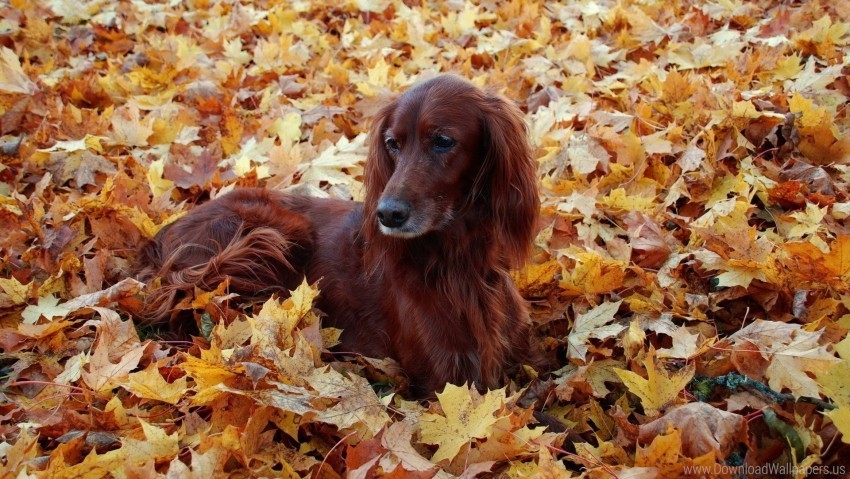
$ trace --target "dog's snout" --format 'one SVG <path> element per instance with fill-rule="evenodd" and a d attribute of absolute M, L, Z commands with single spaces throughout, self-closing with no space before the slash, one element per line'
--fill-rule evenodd
<path fill-rule="evenodd" d="M 392 198 L 379 201 L 377 211 L 377 217 L 379 222 L 384 226 L 388 228 L 398 228 L 404 225 L 410 217 L 412 207 L 405 201 Z"/>

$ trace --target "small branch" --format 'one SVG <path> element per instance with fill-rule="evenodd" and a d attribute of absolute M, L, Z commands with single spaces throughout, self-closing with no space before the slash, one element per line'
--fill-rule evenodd
<path fill-rule="evenodd" d="M 756 393 L 776 403 L 783 402 L 803 402 L 812 404 L 816 406 L 821 410 L 832 410 L 837 409 L 837 406 L 826 401 L 816 398 L 804 396 L 796 398 L 791 394 L 776 392 L 763 383 L 759 382 L 737 373 L 729 373 L 725 375 L 717 377 L 695 377 L 692 383 L 696 385 L 694 394 L 702 400 L 706 398 L 709 392 L 707 389 L 712 389 L 718 386 L 724 387 L 732 391 L 745 390 Z"/>

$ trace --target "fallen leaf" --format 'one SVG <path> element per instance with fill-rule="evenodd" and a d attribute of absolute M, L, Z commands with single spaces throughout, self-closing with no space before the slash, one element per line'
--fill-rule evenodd
<path fill-rule="evenodd" d="M 747 422 L 743 416 L 723 411 L 704 403 L 697 402 L 680 406 L 669 411 L 663 416 L 651 422 L 641 425 L 639 440 L 643 443 L 651 442 L 655 437 L 668 433 L 670 427 L 674 427 L 687 432 L 682 438 L 681 450 L 685 456 L 696 458 L 712 452 L 716 458 L 725 459 L 742 443 L 747 443 Z"/>
<path fill-rule="evenodd" d="M 619 376 L 630 392 L 639 397 L 648 415 L 653 416 L 658 415 L 660 411 L 675 402 L 681 392 L 693 377 L 695 370 L 694 363 L 690 364 L 680 370 L 670 374 L 656 362 L 654 349 L 650 349 L 643 363 L 646 368 L 647 379 L 632 371 L 621 369 L 615 369 L 614 372 Z"/>
<path fill-rule="evenodd" d="M 431 460 L 435 463 L 453 458 L 459 453 L 462 447 L 469 444 L 472 440 L 486 438 L 490 433 L 489 429 L 498 419 L 495 415 L 502 405 L 505 398 L 503 390 L 490 391 L 483 396 L 478 395 L 474 389 L 470 390 L 467 386 L 457 386 L 449 384 L 442 393 L 438 393 L 437 397 L 445 415 L 430 413 L 422 414 L 420 425 L 423 443 L 440 445 Z"/>

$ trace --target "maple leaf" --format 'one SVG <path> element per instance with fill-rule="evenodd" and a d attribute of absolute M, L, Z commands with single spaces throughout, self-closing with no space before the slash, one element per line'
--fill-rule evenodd
<path fill-rule="evenodd" d="M 4 46 L 0 48 L 0 91 L 31 95 L 37 92 L 37 85 L 30 80 L 22 68 L 17 55 L 7 47 Z"/>
<path fill-rule="evenodd" d="M 478 467 L 484 470 L 489 470 L 497 461 L 516 459 L 538 450 L 539 441 L 543 435 L 545 428 L 541 427 L 530 429 L 527 425 L 530 413 L 524 415 L 513 413 L 501 417 L 490 427 L 491 432 L 487 440 L 477 444 L 470 450 L 468 455 L 458 455 L 451 465 L 450 472 L 470 474 L 473 467 Z M 544 445 L 546 441 L 542 441 Z"/>
<path fill-rule="evenodd" d="M 175 404 L 182 398 L 186 391 L 187 387 L 187 382 L 185 377 L 180 377 L 170 383 L 163 378 L 155 364 L 152 363 L 149 367 L 140 372 L 129 374 L 127 383 L 121 385 L 127 390 L 142 398 L 162 401 L 171 404 Z"/>
<path fill-rule="evenodd" d="M 643 362 L 646 369 L 647 378 L 645 379 L 633 371 L 621 369 L 615 369 L 614 371 L 626 386 L 628 390 L 639 397 L 648 415 L 653 416 L 676 400 L 679 394 L 691 380 L 695 371 L 695 366 L 692 362 L 677 372 L 670 374 L 656 362 L 655 350 L 651 348 Z"/>
<path fill-rule="evenodd" d="M 386 404 L 382 403 L 366 379 L 357 375 L 346 376 L 330 368 L 316 369 L 308 380 L 309 384 L 317 389 L 322 397 L 330 397 L 339 398 L 339 402 L 332 407 L 316 414 L 316 420 L 336 425 L 342 430 L 354 429 L 360 432 L 362 437 L 371 438 L 381 430 L 389 421 L 389 417 L 386 411 Z M 391 400 L 391 395 L 386 400 Z"/>
<path fill-rule="evenodd" d="M 412 445 L 413 436 L 415 429 L 409 422 L 394 422 L 387 427 L 381 438 L 381 444 L 388 452 L 381 458 L 380 463 L 381 467 L 385 470 L 396 470 L 399 468 L 409 472 L 434 470 L 437 466 L 433 463 L 425 458 Z"/>
<path fill-rule="evenodd" d="M 313 302 L 319 293 L 316 285 L 309 285 L 305 279 L 300 286 L 290 293 L 290 297 L 282 301 L 273 297 L 266 301 L 259 312 L 247 320 L 251 328 L 251 344 L 257 348 L 259 354 L 278 362 L 286 362 L 289 358 L 281 358 L 280 351 L 289 349 L 296 345 L 294 334 L 296 326 L 304 328 L 318 324 L 318 318 L 312 309 Z M 279 364 L 282 369 L 287 368 Z"/>
<path fill-rule="evenodd" d="M 788 238 L 800 238 L 817 233 L 821 228 L 822 221 L 827 212 L 827 208 L 818 208 L 816 204 L 807 203 L 805 212 L 799 212 L 791 213 L 789 216 L 797 221 L 786 233 Z"/>
<path fill-rule="evenodd" d="M 164 429 L 148 423 L 142 419 L 138 419 L 142 429 L 145 439 L 141 440 L 132 438 L 126 438 L 121 449 L 126 451 L 127 460 L 137 464 L 143 464 L 149 461 L 160 461 L 173 458 L 178 452 L 180 448 L 178 443 L 179 435 L 177 431 L 168 435 Z"/>
<path fill-rule="evenodd" d="M 113 138 L 117 143 L 133 146 L 142 146 L 147 144 L 147 140 L 153 133 L 153 129 L 151 126 L 153 122 L 153 118 L 149 118 L 143 123 L 138 103 L 130 101 L 127 106 L 118 109 L 113 113 L 112 124 L 114 134 Z"/>
<path fill-rule="evenodd" d="M 30 282 L 26 284 L 21 283 L 20 281 L 13 277 L 11 278 L 0 278 L 0 287 L 5 293 L 9 299 L 11 305 L 21 304 L 27 302 L 32 294 L 34 289 L 34 282 Z"/>
<path fill-rule="evenodd" d="M 607 169 L 608 154 L 596 140 L 582 133 L 571 136 L 567 151 L 567 155 L 573 170 L 578 175 L 587 175 L 594 172 L 600 165 L 605 169 Z"/>
<path fill-rule="evenodd" d="M 699 342 L 700 334 L 691 332 L 687 327 L 679 327 L 671 334 L 673 345 L 669 348 L 662 348 L 657 350 L 659 358 L 668 358 L 688 359 L 697 353 L 699 349 Z"/>
<path fill-rule="evenodd" d="M 240 150 L 225 160 L 221 162 L 220 166 L 232 166 L 234 171 L 239 177 L 243 177 L 251 171 L 256 170 L 259 178 L 266 178 L 269 176 L 267 163 L 269 159 L 268 155 L 274 145 L 272 138 L 264 138 L 259 142 L 252 136 L 241 146 Z"/>
<path fill-rule="evenodd" d="M 571 270 L 563 272 L 563 278 L 559 285 L 565 292 L 577 294 L 598 294 L 612 291 L 620 287 L 625 277 L 625 262 L 607 259 L 594 252 L 580 252 L 575 254 L 576 264 Z"/>
<path fill-rule="evenodd" d="M 587 365 L 575 367 L 568 366 L 557 372 L 564 375 L 555 381 L 558 385 L 556 389 L 559 398 L 565 401 L 571 400 L 574 390 L 585 391 L 589 386 L 591 395 L 598 397 L 604 397 L 610 393 L 606 383 L 615 383 L 620 380 L 615 371 L 623 367 L 623 362 L 612 359 L 594 361 Z"/>
<path fill-rule="evenodd" d="M 512 272 L 512 276 L 518 288 L 525 297 L 545 297 L 548 292 L 552 290 L 554 286 L 555 276 L 561 269 L 560 265 L 557 261 L 551 260 L 542 264 L 536 265 L 528 265 L 520 271 Z"/>
<path fill-rule="evenodd" d="M 804 243 L 788 243 L 783 246 L 790 257 L 793 273 L 800 275 L 810 280 L 823 282 L 840 287 L 846 283 L 846 279 L 850 271 L 850 236 L 841 235 L 830 246 L 830 251 L 826 254 L 819 248 L 810 242 Z"/>
<path fill-rule="evenodd" d="M 278 137 L 281 142 L 281 144 L 288 148 L 300 139 L 301 135 L 301 130 L 302 118 L 300 114 L 291 112 L 286 114 L 283 118 L 278 119 L 271 127 L 271 129 Z"/>
<path fill-rule="evenodd" d="M 710 453 L 714 453 L 716 457 L 726 459 L 747 437 L 747 422 L 743 416 L 723 411 L 705 403 L 696 402 L 684 405 L 673 409 L 663 416 L 651 422 L 641 425 L 639 440 L 643 443 L 651 442 L 656 436 L 666 434 L 671 425 L 688 433 L 682 437 L 682 452 L 689 457 L 697 457 Z"/>
<path fill-rule="evenodd" d="M 771 254 L 775 246 L 765 235 L 758 235 L 754 229 L 740 229 L 724 234 L 725 246 L 731 247 L 731 251 L 722 251 L 723 255 L 711 250 L 698 250 L 693 253 L 695 258 L 701 262 L 704 267 L 710 270 L 720 270 L 724 272 L 717 276 L 718 286 L 723 287 L 740 286 L 746 288 L 755 280 L 769 282 L 776 279 L 776 269 L 773 265 Z"/>
<path fill-rule="evenodd" d="M 95 391 L 102 392 L 112 389 L 124 381 L 132 370 L 136 368 L 143 355 L 145 349 L 144 345 L 139 344 L 121 357 L 116 363 L 112 363 L 109 359 L 111 345 L 102 340 L 97 343 L 88 363 L 89 369 L 82 371 L 81 376 L 85 383 Z"/>
<path fill-rule="evenodd" d="M 171 191 L 175 185 L 173 181 L 163 178 L 165 163 L 165 158 L 160 158 L 150 163 L 147 174 L 147 178 L 151 191 L 155 197 L 163 195 Z"/>
<path fill-rule="evenodd" d="M 656 469 L 656 474 L 661 477 L 685 477 L 690 475 L 690 471 L 701 470 L 708 471 L 712 469 L 716 463 L 714 451 L 710 451 L 700 456 L 692 458 L 682 454 L 682 433 L 677 428 L 664 435 L 657 435 L 646 448 L 638 448 L 635 458 L 635 466 L 650 466 Z"/>
<path fill-rule="evenodd" d="M 65 305 L 59 305 L 59 298 L 51 295 L 39 297 L 37 304 L 27 306 L 22 313 L 24 324 L 34 324 L 42 317 L 51 320 L 54 318 L 63 318 L 68 315 L 72 310 Z"/>
<path fill-rule="evenodd" d="M 744 342 L 758 346 L 761 356 L 770 361 L 765 373 L 769 380 L 768 385 L 777 392 L 786 388 L 796 397 L 804 396 L 818 397 L 819 391 L 816 381 L 809 377 L 808 373 L 820 374 L 824 372 L 833 364 L 840 360 L 827 351 L 827 347 L 819 345 L 819 340 L 824 331 L 811 332 L 804 329 L 800 325 L 761 320 L 757 320 L 729 337 L 735 344 Z"/>
<path fill-rule="evenodd" d="M 584 361 L 588 350 L 587 342 L 590 338 L 605 339 L 616 336 L 627 328 L 623 324 L 609 324 L 615 319 L 615 315 L 622 303 L 622 301 L 604 303 L 584 313 L 577 316 L 572 330 L 568 337 L 568 357 Z"/>
<path fill-rule="evenodd" d="M 454 458 L 464 445 L 468 445 L 472 440 L 487 438 L 491 432 L 489 428 L 499 420 L 495 415 L 502 407 L 505 397 L 504 389 L 489 391 L 482 397 L 472 388 L 448 384 L 442 393 L 436 394 L 444 415 L 429 413 L 423 414 L 420 421 L 420 427 L 423 443 L 440 445 L 431 460 L 436 463 Z"/>
<path fill-rule="evenodd" d="M 351 141 L 343 137 L 332 147 L 325 149 L 319 156 L 303 165 L 300 169 L 302 183 L 317 185 L 325 181 L 332 185 L 349 183 L 352 177 L 356 176 L 362 172 L 361 164 L 365 159 L 366 152 L 365 143 L 365 135 L 359 135 Z"/>
<path fill-rule="evenodd" d="M 850 376 L 846 375 L 847 368 L 850 364 L 850 336 L 844 338 L 841 342 L 835 344 L 834 348 L 841 359 L 841 362 L 831 365 L 827 370 L 817 374 L 817 382 L 821 386 L 828 397 L 841 406 L 850 406 Z"/>
<path fill-rule="evenodd" d="M 221 350 L 214 343 L 209 350 L 201 350 L 201 358 L 187 355 L 184 362 L 180 363 L 180 368 L 184 370 L 188 376 L 194 379 L 196 393 L 192 400 L 193 404 L 206 404 L 212 401 L 221 394 L 222 390 L 215 387 L 238 377 L 244 368 L 229 365 L 222 356 Z"/>

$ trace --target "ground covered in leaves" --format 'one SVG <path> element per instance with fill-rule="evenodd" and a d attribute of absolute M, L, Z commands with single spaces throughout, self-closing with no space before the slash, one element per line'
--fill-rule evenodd
<path fill-rule="evenodd" d="M 2 477 L 342 477 L 740 477 L 844 477 L 850 452 L 850 228 L 849 2 L 586 0 L 561 5 L 522 1 L 436 2 L 377 0 L 312 2 L 124 1 L 0 1 L 0 422 Z M 465 386 L 450 386 L 430 403 L 405 400 L 403 379 L 391 361 L 328 353 L 339 331 L 323 329 L 312 303 L 316 285 L 302 285 L 290 299 L 251 304 L 221 289 L 198 292 L 179 307 L 193 312 L 201 330 L 195 338 L 176 337 L 164 329 L 139 329 L 132 319 L 145 287 L 128 276 L 138 246 L 195 204 L 242 185 L 260 185 L 307 194 L 360 198 L 367 121 L 387 95 L 439 71 L 454 71 L 516 100 L 524 108 L 538 160 L 543 210 L 533 261 L 515 277 L 532 306 L 538 341 L 555 366 L 549 376 L 523 370 L 500 390 L 481 393 Z"/>

